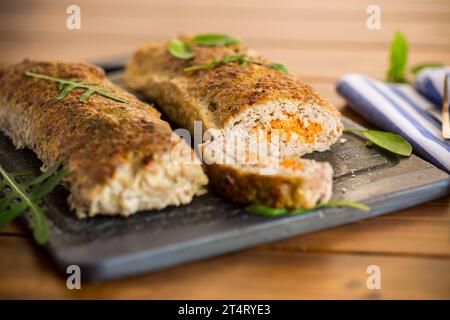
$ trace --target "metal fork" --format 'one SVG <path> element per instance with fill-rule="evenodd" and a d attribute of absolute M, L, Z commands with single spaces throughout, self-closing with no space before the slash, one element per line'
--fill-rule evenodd
<path fill-rule="evenodd" d="M 444 139 L 450 139 L 450 124 L 449 107 L 448 86 L 448 75 L 446 72 L 444 82 L 444 90 L 442 114 L 442 131 Z"/>

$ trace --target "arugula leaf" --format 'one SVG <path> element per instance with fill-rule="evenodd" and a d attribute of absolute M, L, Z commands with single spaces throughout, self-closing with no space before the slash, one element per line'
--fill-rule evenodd
<path fill-rule="evenodd" d="M 370 207 L 361 203 L 357 202 L 350 201 L 346 200 L 333 200 L 335 201 L 330 201 L 325 203 L 321 203 L 317 206 L 320 207 L 330 207 L 343 206 L 355 208 L 366 212 L 370 211 Z"/>
<path fill-rule="evenodd" d="M 186 72 L 191 72 L 208 69 L 214 68 L 219 66 L 228 64 L 234 62 L 238 62 L 239 64 L 243 64 L 247 62 L 248 61 L 248 57 L 243 55 L 232 54 L 225 56 L 222 60 L 216 61 L 218 60 L 213 60 L 209 62 L 209 63 L 196 65 L 184 68 L 183 70 Z"/>
<path fill-rule="evenodd" d="M 187 42 L 180 40 L 175 38 L 170 41 L 168 49 L 171 54 L 176 57 L 180 59 L 186 59 L 184 60 L 190 59 L 194 57 L 194 55 L 190 46 Z"/>
<path fill-rule="evenodd" d="M 252 61 L 249 56 L 236 54 L 231 54 L 226 56 L 221 60 L 218 61 L 214 60 L 206 64 L 201 64 L 188 67 L 182 69 L 186 72 L 191 72 L 208 69 L 214 68 L 222 65 L 226 65 L 233 62 L 236 62 L 242 65 L 249 63 L 260 65 L 268 67 L 277 69 L 285 73 L 288 73 L 288 71 L 284 65 L 276 63 L 269 63 L 269 64 L 257 61 Z"/>
<path fill-rule="evenodd" d="M 192 42 L 202 46 L 225 46 L 229 45 L 238 44 L 242 41 L 240 39 L 234 38 L 224 34 L 201 34 L 197 35 L 192 38 Z"/>
<path fill-rule="evenodd" d="M 22 213 L 27 213 L 31 215 L 30 226 L 33 232 L 33 236 L 38 244 L 42 245 L 46 243 L 48 235 L 48 225 L 44 214 L 45 210 L 41 203 L 42 198 L 51 192 L 62 180 L 67 173 L 67 169 L 60 168 L 61 164 L 58 162 L 41 175 L 37 177 L 32 176 L 32 172 L 25 171 L 10 173 L 0 165 L 0 229 L 4 228 L 5 226 Z"/>
<path fill-rule="evenodd" d="M 414 75 L 420 72 L 422 69 L 430 67 L 443 67 L 444 65 L 445 64 L 435 62 L 437 63 L 430 62 L 432 63 L 424 63 L 418 64 L 412 67 L 411 69 L 411 73 L 415 74 Z"/>
<path fill-rule="evenodd" d="M 405 140 L 402 136 L 393 133 L 375 130 L 362 129 L 356 128 L 345 128 L 343 132 L 359 132 L 363 134 L 366 138 L 374 144 L 384 149 L 396 154 L 409 157 L 412 151 L 412 147 L 407 140 Z"/>
<path fill-rule="evenodd" d="M 289 211 L 285 209 L 273 208 L 267 206 L 254 204 L 253 205 L 247 206 L 246 209 L 247 212 L 257 214 L 261 214 L 267 216 L 274 216 L 285 215 L 289 213 Z"/>
<path fill-rule="evenodd" d="M 26 71 L 25 74 L 26 76 L 38 78 L 55 82 L 57 82 L 60 92 L 57 99 L 63 99 L 73 90 L 79 88 L 88 90 L 81 96 L 79 100 L 83 102 L 87 100 L 92 94 L 98 94 L 118 102 L 122 102 L 123 103 L 128 102 L 127 100 L 113 95 L 108 92 L 107 89 L 97 86 L 95 86 L 93 82 L 87 81 L 82 81 L 74 79 L 63 79 L 50 76 L 43 74 L 36 73 L 31 71 Z"/>
<path fill-rule="evenodd" d="M 246 207 L 246 211 L 253 214 L 259 214 L 265 216 L 272 217 L 281 216 L 294 215 L 306 213 L 322 207 L 341 207 L 343 206 L 355 208 L 366 212 L 370 210 L 370 207 L 361 203 L 345 200 L 336 200 L 323 203 L 319 203 L 315 208 L 309 209 L 303 208 L 299 208 L 291 210 L 280 208 L 274 208 L 263 205 L 254 204 Z"/>
<path fill-rule="evenodd" d="M 244 55 L 235 54 L 231 54 L 226 56 L 219 62 L 222 64 L 227 64 L 233 62 L 238 62 L 239 64 L 243 64 L 249 62 L 249 57 Z"/>
<path fill-rule="evenodd" d="M 285 73 L 288 73 L 288 71 L 286 67 L 282 64 L 276 63 L 271 63 L 267 66 L 269 66 L 273 68 L 277 69 Z"/>
<path fill-rule="evenodd" d="M 407 82 L 405 74 L 407 61 L 408 57 L 408 43 L 405 37 L 401 32 L 397 31 L 391 44 L 390 55 L 390 64 L 389 69 L 387 73 L 387 81 L 392 82 L 403 83 Z"/>

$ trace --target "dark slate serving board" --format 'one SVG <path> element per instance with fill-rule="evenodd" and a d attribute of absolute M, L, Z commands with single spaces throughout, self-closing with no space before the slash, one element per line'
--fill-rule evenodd
<path fill-rule="evenodd" d="M 83 280 L 98 281 L 156 270 L 260 244 L 345 224 L 408 207 L 449 194 L 450 184 L 449 176 L 429 163 L 413 155 L 409 158 L 399 158 L 375 148 L 367 148 L 364 140 L 355 134 L 343 134 L 348 142 L 335 144 L 328 152 L 309 154 L 308 158 L 331 162 L 335 172 L 333 199 L 345 199 L 364 202 L 371 207 L 371 212 L 363 212 L 350 208 L 325 208 L 301 215 L 276 218 L 270 218 L 247 214 L 242 207 L 227 202 L 212 193 L 196 198 L 191 204 L 179 207 L 170 207 L 160 211 L 141 212 L 126 219 L 118 217 L 98 217 L 80 220 L 69 209 L 66 203 L 68 192 L 61 186 L 45 198 L 49 223 L 49 239 L 47 249 L 61 271 L 65 272 L 68 265 L 75 264 L 81 267 Z M 41 163 L 30 150 L 16 150 L 8 138 L 0 133 L 0 163 L 8 170 L 31 169 L 38 173 Z M 345 118 L 345 126 L 358 126 Z"/>

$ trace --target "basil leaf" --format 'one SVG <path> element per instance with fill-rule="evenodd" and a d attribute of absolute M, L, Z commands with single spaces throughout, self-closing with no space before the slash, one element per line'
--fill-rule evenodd
<path fill-rule="evenodd" d="M 414 74 L 416 74 L 422 70 L 422 69 L 430 67 L 442 67 L 445 65 L 441 63 L 424 63 L 416 65 L 411 68 L 411 72 Z"/>
<path fill-rule="evenodd" d="M 408 54 L 408 44 L 406 39 L 401 32 L 397 31 L 391 44 L 390 55 L 390 65 L 389 69 L 387 73 L 387 81 L 392 82 L 403 83 L 407 82 L 405 71 L 407 62 Z"/>
<path fill-rule="evenodd" d="M 271 63 L 267 66 L 269 66 L 273 68 L 277 69 L 285 73 L 288 73 L 288 71 L 286 67 L 282 64 L 275 63 Z"/>
<path fill-rule="evenodd" d="M 195 43 L 202 46 L 225 46 L 235 44 L 237 44 L 241 42 L 239 39 L 231 37 L 227 35 L 223 34 L 200 34 L 195 36 L 192 40 Z"/>
<path fill-rule="evenodd" d="M 169 44 L 168 49 L 171 54 L 176 57 L 182 59 L 190 59 L 194 56 L 192 51 L 188 43 L 185 42 L 178 39 L 172 39 Z"/>
<path fill-rule="evenodd" d="M 345 128 L 343 132 L 359 132 L 363 134 L 370 142 L 384 149 L 396 154 L 404 156 L 410 156 L 412 151 L 412 147 L 406 139 L 399 135 L 393 133 L 375 130 L 362 129 L 358 128 Z M 369 146 L 372 144 L 365 143 Z"/>
<path fill-rule="evenodd" d="M 408 141 L 406 141 L 402 136 L 393 133 L 373 130 L 367 130 L 362 132 L 365 137 L 376 145 L 393 153 L 404 156 L 411 156 L 412 148 Z"/>
<path fill-rule="evenodd" d="M 288 212 L 288 210 L 284 209 L 272 208 L 267 206 L 254 204 L 247 207 L 246 206 L 246 211 L 250 213 L 259 214 L 266 216 L 273 216 L 286 215 Z"/>

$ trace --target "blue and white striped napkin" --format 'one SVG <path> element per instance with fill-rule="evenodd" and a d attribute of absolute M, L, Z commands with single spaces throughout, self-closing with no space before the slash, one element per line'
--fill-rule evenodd
<path fill-rule="evenodd" d="M 337 92 L 344 97 L 351 108 L 383 130 L 393 132 L 401 135 L 411 143 L 415 152 L 445 171 L 450 172 L 450 143 L 442 138 L 441 125 L 440 121 L 433 116 L 431 111 L 437 114 L 437 106 L 416 90 L 412 85 L 404 84 L 397 84 L 382 82 L 360 74 L 350 74 L 343 77 L 337 84 Z M 426 75 L 425 70 L 417 78 L 417 87 L 420 92 L 427 92 L 427 96 L 432 96 L 438 104 L 439 83 Z M 428 92 L 430 84 L 437 90 L 434 92 Z M 444 76 L 440 82 L 442 88 Z M 440 89 L 441 98 L 442 102 L 442 89 Z"/>
<path fill-rule="evenodd" d="M 450 75 L 450 67 L 443 67 L 439 68 L 435 68 L 427 68 L 423 70 L 417 75 L 415 85 L 416 89 L 422 94 L 429 100 L 435 104 L 440 110 L 443 102 L 443 85 L 445 74 Z M 448 88 L 449 95 L 450 93 L 450 85 Z"/>

